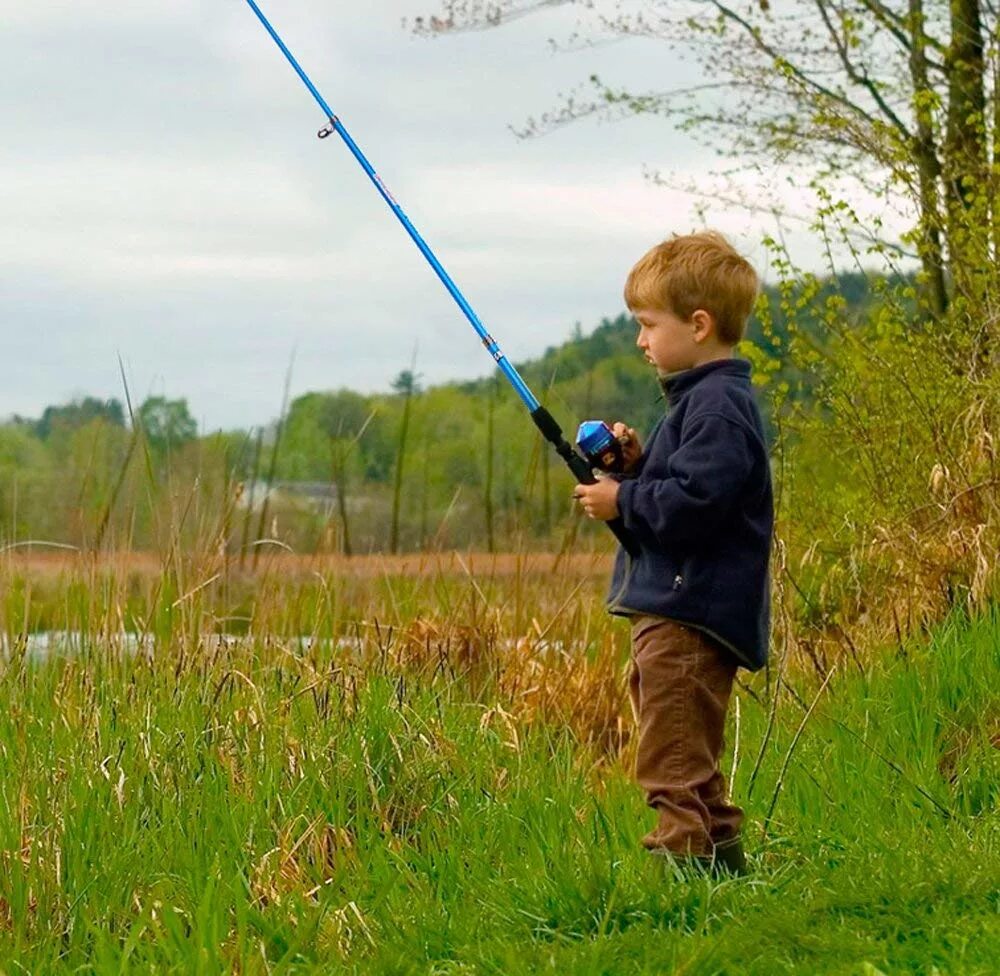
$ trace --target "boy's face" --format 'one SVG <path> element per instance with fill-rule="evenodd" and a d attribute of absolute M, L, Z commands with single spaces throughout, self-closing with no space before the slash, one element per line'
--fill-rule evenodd
<path fill-rule="evenodd" d="M 669 311 L 658 309 L 641 309 L 632 311 L 639 328 L 636 344 L 647 360 L 655 366 L 660 375 L 688 369 L 707 361 L 721 357 L 714 321 L 709 313 L 697 309 L 687 322 Z"/>

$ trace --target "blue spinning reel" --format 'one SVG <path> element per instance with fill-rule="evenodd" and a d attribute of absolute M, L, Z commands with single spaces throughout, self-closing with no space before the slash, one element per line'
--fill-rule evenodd
<path fill-rule="evenodd" d="M 592 420 L 581 423 L 578 429 L 576 443 L 592 467 L 610 473 L 622 473 L 624 469 L 624 455 L 622 445 L 606 422 Z"/>

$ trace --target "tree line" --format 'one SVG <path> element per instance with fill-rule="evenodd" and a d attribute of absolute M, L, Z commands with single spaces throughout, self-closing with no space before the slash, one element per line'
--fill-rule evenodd
<path fill-rule="evenodd" d="M 148 398 L 133 411 L 119 400 L 88 397 L 46 408 L 38 419 L 14 417 L 0 428 L 0 536 L 8 543 L 40 538 L 83 547 L 100 545 L 155 546 L 162 540 L 178 511 L 187 513 L 181 532 L 204 531 L 208 513 L 214 511 L 227 549 L 240 550 L 267 536 L 299 550 L 327 549 L 346 553 L 473 545 L 490 549 L 521 545 L 557 546 L 580 528 L 571 513 L 569 475 L 526 417 L 523 406 L 499 375 L 423 388 L 415 368 L 402 370 L 387 393 L 366 395 L 349 389 L 310 392 L 294 399 L 282 416 L 263 426 L 200 434 L 185 399 Z M 654 376 L 634 347 L 635 327 L 629 315 L 604 319 L 585 335 L 579 324 L 569 339 L 516 368 L 571 435 L 583 419 L 623 419 L 647 433 L 665 408 Z M 775 370 L 766 364 L 783 360 L 780 351 L 789 341 L 795 302 L 773 287 L 766 289 L 741 352 L 754 360 L 758 382 L 785 386 L 791 403 L 813 400 L 818 376 L 787 360 Z M 816 308 L 833 295 L 845 303 L 841 316 L 848 323 L 863 316 L 872 299 L 870 280 L 858 273 L 825 280 L 810 301 Z M 815 315 L 804 327 L 814 345 L 826 341 Z M 180 505 L 185 493 L 198 504 Z"/>

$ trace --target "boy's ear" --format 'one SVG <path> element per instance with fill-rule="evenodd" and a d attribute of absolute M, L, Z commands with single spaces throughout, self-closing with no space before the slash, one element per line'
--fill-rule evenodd
<path fill-rule="evenodd" d="M 713 315 L 709 312 L 703 309 L 696 309 L 692 314 L 690 320 L 694 326 L 694 330 L 693 337 L 696 342 L 701 343 L 711 336 L 716 334 L 716 323 Z"/>

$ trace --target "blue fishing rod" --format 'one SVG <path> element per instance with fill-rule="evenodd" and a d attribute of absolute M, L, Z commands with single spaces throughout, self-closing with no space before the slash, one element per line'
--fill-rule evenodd
<path fill-rule="evenodd" d="M 604 422 L 588 421 L 581 425 L 578 435 L 578 443 L 584 453 L 580 453 L 563 436 L 561 428 L 545 407 L 541 405 L 480 320 L 464 296 L 383 182 L 368 160 L 297 61 L 254 0 L 246 1 L 321 108 L 328 121 L 316 134 L 322 140 L 334 133 L 338 134 L 444 285 L 477 333 L 486 349 L 529 411 L 531 418 L 541 433 L 554 447 L 580 484 L 593 484 L 597 480 L 592 470 L 596 467 L 611 470 L 621 467 L 622 447 Z M 634 555 L 636 548 L 620 517 L 606 523 L 624 548 Z"/>

